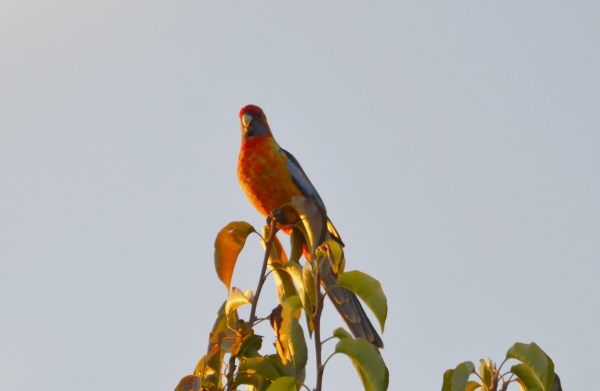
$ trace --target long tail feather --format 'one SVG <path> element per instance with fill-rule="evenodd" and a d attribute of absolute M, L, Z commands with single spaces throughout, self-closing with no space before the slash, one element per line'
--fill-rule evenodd
<path fill-rule="evenodd" d="M 345 288 L 334 288 L 329 291 L 328 295 L 334 305 L 355 337 L 361 337 L 366 339 L 379 348 L 383 348 L 383 342 L 376 330 L 371 323 L 356 295 L 352 292 Z M 321 265 L 321 284 L 327 289 L 335 285 L 337 281 L 337 277 L 332 271 L 329 262 L 323 262 Z"/>

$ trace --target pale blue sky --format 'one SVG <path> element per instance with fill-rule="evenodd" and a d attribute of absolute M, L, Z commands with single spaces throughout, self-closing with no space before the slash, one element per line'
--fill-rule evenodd
<path fill-rule="evenodd" d="M 513 342 L 537 342 L 554 360 L 565 390 L 583 390 L 594 380 L 600 338 L 600 2 L 570 2 L 328 2 L 106 1 L 54 1 L 2 0 L 0 8 L 0 390 L 118 389 L 171 390 L 205 352 L 207 334 L 226 291 L 213 272 L 213 240 L 219 229 L 231 220 L 246 220 L 258 228 L 264 223 L 238 188 L 235 171 L 240 140 L 237 112 L 249 102 L 264 108 L 277 141 L 302 163 L 346 242 L 347 270 L 360 269 L 380 280 L 390 302 L 383 354 L 390 370 L 390 390 L 440 390 L 443 372 L 463 361 L 489 357 L 500 361 Z M 329 363 L 324 379 L 326 390 L 361 390 L 350 361 L 338 356 Z M 261 258 L 261 246 L 251 237 L 232 285 L 254 290 Z M 330 305 L 326 306 L 325 334 L 342 324 Z M 271 298 L 258 310 L 267 313 L 274 302 Z M 265 327 L 266 347 L 272 343 L 272 333 Z"/>

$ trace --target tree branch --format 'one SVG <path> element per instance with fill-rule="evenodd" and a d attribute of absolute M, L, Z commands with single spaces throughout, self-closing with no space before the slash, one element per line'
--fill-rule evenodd
<path fill-rule="evenodd" d="M 249 321 L 250 326 L 252 326 L 256 319 L 256 310 L 259 297 L 263 286 L 265 281 L 265 274 L 271 249 L 277 233 L 278 229 L 276 220 L 272 217 L 270 220 L 270 233 L 265 245 L 265 254 L 261 271 L 259 281 L 254 298 L 252 304 Z"/>

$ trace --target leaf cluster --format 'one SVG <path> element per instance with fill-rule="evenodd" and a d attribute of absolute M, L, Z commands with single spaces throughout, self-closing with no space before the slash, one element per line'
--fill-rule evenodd
<path fill-rule="evenodd" d="M 506 391 L 511 383 L 516 383 L 522 391 L 562 391 L 559 377 L 554 371 L 554 364 L 550 357 L 536 344 L 533 342 L 529 344 L 516 343 L 507 351 L 505 359 L 499 368 L 492 360 L 480 360 L 479 372 L 476 372 L 473 362 L 467 361 L 460 364 L 454 369 L 447 370 L 443 376 L 442 391 L 473 391 L 479 389 L 483 391 Z M 502 368 L 509 359 L 519 360 L 519 362 L 511 366 L 510 370 L 505 373 L 500 372 Z M 473 376 L 478 380 L 470 380 Z"/>
<path fill-rule="evenodd" d="M 373 312 L 383 331 L 387 314 L 387 300 L 378 281 L 364 273 L 357 271 L 344 272 L 345 260 L 342 244 L 328 236 L 328 218 L 312 200 L 301 197 L 293 197 L 291 202 L 274 211 L 259 236 L 265 251 L 262 268 L 256 290 L 243 290 L 230 286 L 238 257 L 250 235 L 259 232 L 247 222 L 231 222 L 220 230 L 215 241 L 214 263 L 217 275 L 229 292 L 227 298 L 220 308 L 208 342 L 207 353 L 201 358 L 192 374 L 181 379 L 176 391 L 222 390 L 229 391 L 243 385 L 250 391 L 293 391 L 309 387 L 304 384 L 308 359 L 306 332 L 314 340 L 316 353 L 317 385 L 315 389 L 320 391 L 323 371 L 327 362 L 333 355 L 342 354 L 348 357 L 356 369 L 365 389 L 369 391 L 387 391 L 389 373 L 378 349 L 364 338 L 355 338 L 343 328 L 336 329 L 328 339 L 338 339 L 334 352 L 324 363 L 321 357 L 321 341 L 320 318 L 325 295 L 320 283 L 320 268 L 326 261 L 338 278 L 336 288 L 341 287 L 355 293 Z M 267 316 L 257 316 L 256 310 L 263 284 L 269 275 L 273 276 L 279 305 Z M 274 333 L 275 354 L 262 353 L 264 336 L 254 334 L 256 323 L 268 319 Z M 276 235 L 280 228 L 290 233 L 291 249 L 289 258 Z M 251 305 L 249 320 L 240 319 L 237 309 L 246 305 Z M 303 254 L 310 261 L 302 265 L 300 260 Z M 303 313 L 305 325 L 300 324 Z"/>

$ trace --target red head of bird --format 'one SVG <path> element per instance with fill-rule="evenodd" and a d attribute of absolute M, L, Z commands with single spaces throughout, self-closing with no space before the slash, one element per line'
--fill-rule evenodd
<path fill-rule="evenodd" d="M 267 120 L 266 116 L 262 110 L 262 109 L 254 105 L 247 105 L 240 110 L 239 114 L 242 131 L 242 140 L 257 136 L 272 136 Z"/>

